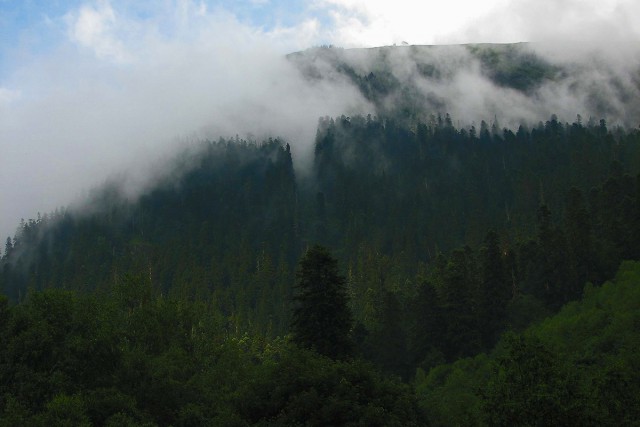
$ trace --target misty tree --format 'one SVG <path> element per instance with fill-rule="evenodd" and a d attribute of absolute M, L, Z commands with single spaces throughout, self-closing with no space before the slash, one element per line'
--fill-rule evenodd
<path fill-rule="evenodd" d="M 298 304 L 294 312 L 291 326 L 294 342 L 301 347 L 314 350 L 321 354 L 336 359 L 343 358 L 351 354 L 352 348 L 350 333 L 352 322 L 352 315 L 348 306 L 348 301 L 345 278 L 339 274 L 337 263 L 326 248 L 316 245 L 307 251 L 300 263 L 300 268 L 298 272 L 297 293 L 293 300 Z"/>
<path fill-rule="evenodd" d="M 5 246 L 4 257 L 7 258 L 10 254 L 13 248 L 13 246 L 12 241 L 10 237 L 7 237 L 5 244 Z"/>

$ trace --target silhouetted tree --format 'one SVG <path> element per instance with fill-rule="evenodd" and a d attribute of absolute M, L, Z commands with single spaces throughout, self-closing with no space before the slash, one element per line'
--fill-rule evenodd
<path fill-rule="evenodd" d="M 300 268 L 298 272 L 297 294 L 293 300 L 299 304 L 294 311 L 291 327 L 294 342 L 301 347 L 315 350 L 319 353 L 335 359 L 343 358 L 349 355 L 353 349 L 350 334 L 352 323 L 352 317 L 348 304 L 348 299 L 345 288 L 346 284 L 345 278 L 339 274 L 337 262 L 324 247 L 317 245 L 307 251 L 300 263 Z"/>

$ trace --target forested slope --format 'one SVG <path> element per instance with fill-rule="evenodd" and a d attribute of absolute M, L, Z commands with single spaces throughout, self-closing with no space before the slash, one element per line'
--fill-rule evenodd
<path fill-rule="evenodd" d="M 514 132 L 481 122 L 480 129 L 454 127 L 448 115 L 407 127 L 387 118 L 343 117 L 319 121 L 312 172 L 297 176 L 289 145 L 279 140 L 257 142 L 234 140 L 202 143 L 177 157 L 171 173 L 137 198 L 125 198 L 115 185 L 96 190 L 84 211 L 66 210 L 23 222 L 14 238 L 7 241 L 2 261 L 1 289 L 15 301 L 25 297 L 27 289 L 64 288 L 85 291 L 110 289 L 131 274 L 146 278 L 155 292 L 187 300 L 211 301 L 224 319 L 227 330 L 236 334 L 247 332 L 273 337 L 287 333 L 296 260 L 311 243 L 329 246 L 342 262 L 363 350 L 369 357 L 404 361 L 391 369 L 407 378 L 426 356 L 436 363 L 490 348 L 498 333 L 509 326 L 523 326 L 531 319 L 580 296 L 584 282 L 601 283 L 612 276 L 621 259 L 638 259 L 638 185 L 635 176 L 640 170 L 640 134 L 636 131 L 608 130 L 605 123 L 559 123 L 555 117 L 530 129 L 522 126 Z M 394 335 L 401 357 L 378 355 L 384 347 L 385 334 Z M 444 328 L 453 328 L 440 337 L 423 338 Z M 498 314 L 482 313 L 498 302 Z M 471 337 L 463 338 L 455 327 L 467 333 L 474 329 Z M 442 322 L 428 327 L 423 322 Z"/>
<path fill-rule="evenodd" d="M 640 342 L 637 330 L 640 310 L 640 265 L 636 262 L 624 262 L 613 280 L 600 287 L 588 286 L 582 299 L 567 305 L 557 314 L 519 334 L 509 334 L 503 337 L 491 353 L 437 367 L 427 374 L 421 372 L 416 382 L 417 389 L 432 425 L 534 425 L 542 420 L 548 425 L 635 425 L 640 415 L 638 402 L 640 379 L 638 375 Z"/>
<path fill-rule="evenodd" d="M 575 61 L 526 45 L 392 46 L 369 49 L 314 48 L 286 56 L 306 86 L 346 88 L 361 114 L 319 117 L 312 149 L 303 142 L 266 136 L 264 140 L 233 138 L 187 142 L 142 189 L 127 188 L 127 180 L 113 180 L 95 189 L 79 204 L 21 221 L 14 236 L 7 237 L 0 259 L 0 426 L 33 425 L 175 426 L 320 425 L 412 426 L 433 425 L 636 425 L 640 416 L 639 304 L 640 263 L 640 87 L 636 66 L 603 60 Z M 578 106 L 595 117 L 576 115 Z M 243 120 L 252 120 L 249 107 Z"/>
<path fill-rule="evenodd" d="M 344 78 L 355 85 L 367 100 L 373 103 L 378 111 L 386 115 L 395 115 L 403 119 L 419 117 L 425 112 L 448 111 L 454 101 L 443 87 L 455 86 L 459 73 L 470 73 L 486 79 L 497 87 L 511 89 L 526 95 L 531 95 L 545 83 L 560 80 L 566 77 L 566 70 L 561 66 L 550 62 L 525 43 L 509 44 L 482 44 L 430 46 L 391 46 L 363 49 L 344 49 L 324 46 L 290 54 L 287 58 L 299 68 L 306 77 L 312 80 L 335 80 Z"/>
<path fill-rule="evenodd" d="M 587 422 L 629 421 L 634 413 L 624 405 L 637 405 L 634 352 L 614 350 L 634 343 L 634 332 L 621 306 L 620 337 L 608 333 L 613 306 L 632 301 L 633 295 L 620 297 L 614 285 L 598 286 L 613 276 L 622 260 L 640 258 L 640 132 L 608 129 L 605 121 L 561 123 L 554 117 L 532 128 L 500 129 L 497 123 L 481 123 L 480 128 L 456 128 L 448 115 L 406 126 L 392 119 L 342 116 L 319 121 L 311 172 L 296 172 L 289 144 L 276 139 L 259 143 L 237 139 L 199 143 L 178 156 L 163 178 L 138 197 L 126 197 L 114 183 L 94 191 L 84 210 L 67 209 L 22 222 L 15 237 L 7 239 L 2 258 L 1 290 L 11 299 L 2 304 L 2 411 L 8 423 L 40 424 L 72 419 L 75 424 L 188 425 L 316 422 L 343 423 L 379 420 L 385 425 L 414 424 L 525 424 L 535 417 L 552 417 L 562 425 L 580 415 Z M 349 312 L 348 357 L 335 360 L 295 346 L 289 336 L 297 296 L 294 286 L 299 260 L 315 242 L 325 245 L 338 259 Z M 586 282 L 590 283 L 583 305 L 568 305 L 560 315 L 521 335 L 512 335 L 582 297 Z M 513 377 L 530 365 L 545 372 L 534 378 Z M 621 273 L 617 280 L 632 294 L 635 281 Z M 589 306 L 605 310 L 583 318 L 580 310 Z M 577 323 L 589 324 L 594 335 L 572 328 Z M 415 381 L 418 397 L 398 380 Z M 544 389 L 547 397 L 525 391 L 532 385 Z M 303 410 L 307 402 L 316 402 L 322 411 Z M 619 397 L 609 405 L 602 397 L 610 392 Z M 281 394 L 270 394 L 275 384 Z"/>

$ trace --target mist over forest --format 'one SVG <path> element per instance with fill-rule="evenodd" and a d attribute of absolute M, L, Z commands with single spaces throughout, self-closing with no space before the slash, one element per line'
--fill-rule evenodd
<path fill-rule="evenodd" d="M 0 23 L 11 37 L 0 43 L 0 236 L 0 425 L 194 426 L 305 425 L 416 426 L 635 425 L 640 417 L 640 56 L 633 2 L 611 1 L 594 12 L 551 1 L 499 3 L 420 9 L 400 0 L 393 9 L 386 2 L 320 1 L 302 7 L 283 0 L 227 3 L 183 1 L 153 7 L 114 0 L 39 10 L 0 5 Z"/>
<path fill-rule="evenodd" d="M 191 29 L 175 28 L 176 40 L 164 38 L 152 31 L 143 44 L 131 41 L 126 48 L 108 19 L 115 11 L 87 8 L 66 18 L 73 42 L 89 52 L 66 49 L 27 61 L 9 82 L 28 87 L 29 91 L 3 89 L 0 125 L 6 161 L 3 168 L 4 198 L 0 223 L 1 235 L 13 235 L 17 221 L 80 201 L 90 189 L 114 177 L 129 177 L 125 190 L 134 194 L 155 178 L 163 163 L 194 140 L 241 137 L 258 139 L 281 137 L 291 144 L 300 174 L 307 170 L 319 117 L 358 114 L 428 121 L 430 116 L 450 114 L 458 127 L 478 127 L 483 120 L 515 131 L 522 123 L 530 127 L 555 115 L 563 122 L 604 118 L 611 125 L 637 129 L 639 52 L 630 39 L 611 38 L 611 45 L 581 45 L 560 40 L 533 43 L 420 46 L 403 45 L 364 49 L 310 48 L 286 54 L 274 43 L 226 15 L 190 16 Z M 105 21 L 103 30 L 83 34 L 84 24 L 95 18 Z M 30 164 L 30 174 L 23 165 Z"/>

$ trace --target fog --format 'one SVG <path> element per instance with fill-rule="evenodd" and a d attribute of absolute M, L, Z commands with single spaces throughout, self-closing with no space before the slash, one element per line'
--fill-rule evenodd
<path fill-rule="evenodd" d="M 640 123 L 640 2 L 633 0 L 493 0 L 471 4 L 456 0 L 446 3 L 425 2 L 418 5 L 408 0 L 389 2 L 374 0 L 325 0 L 335 5 L 338 27 L 335 32 L 340 46 L 365 46 L 372 33 L 379 44 L 395 44 L 399 47 L 386 58 L 398 79 L 417 88 L 430 109 L 439 109 L 441 113 L 448 112 L 463 123 L 499 118 L 502 125 L 518 126 L 519 122 L 545 120 L 553 113 L 568 121 L 575 120 L 577 113 L 585 117 L 606 118 L 609 122 L 636 128 Z M 479 62 L 464 48 L 422 50 L 421 55 L 440 65 L 447 78 L 440 81 L 422 78 L 416 69 L 416 58 L 408 47 L 402 46 L 404 41 L 414 45 L 455 45 L 475 43 L 508 43 L 529 42 L 528 48 L 540 57 L 563 70 L 563 74 L 526 94 L 496 85 L 482 72 Z M 371 67 L 371 59 L 352 55 L 350 60 L 364 68 Z M 392 106 L 397 100 L 392 97 L 388 101 Z"/>
<path fill-rule="evenodd" d="M 65 15 L 44 19 L 58 39 L 47 49 L 23 52 L 18 46 L 12 54 L 16 64 L 0 77 L 0 236 L 13 235 L 20 218 L 31 218 L 82 198 L 85 192 L 115 175 L 127 175 L 125 189 L 133 195 L 162 173 L 166 159 L 193 140 L 202 138 L 282 136 L 291 144 L 298 168 L 303 169 L 312 147 L 319 116 L 377 112 L 340 73 L 332 73 L 330 79 L 308 81 L 284 55 L 316 45 L 332 43 L 342 46 L 367 46 L 405 41 L 401 28 L 407 28 L 408 43 L 533 42 L 529 48 L 543 59 L 564 69 L 564 73 L 527 93 L 495 85 L 465 46 L 419 51 L 440 67 L 443 77 L 429 80 L 417 72 L 417 60 L 409 47 L 399 46 L 386 59 L 397 79 L 414 88 L 427 112 L 451 114 L 457 122 L 464 126 L 497 118 L 502 126 L 514 127 L 524 121 L 536 122 L 556 113 L 564 121 L 573 121 L 578 114 L 632 127 L 640 125 L 640 29 L 640 6 L 632 1 L 495 1 L 484 12 L 477 6 L 453 25 L 438 24 L 436 33 L 428 33 L 411 2 L 317 1 L 307 8 L 313 12 L 322 9 L 331 17 L 329 24 L 304 14 L 297 24 L 266 29 L 241 20 L 221 7 L 208 8 L 202 3 L 187 1 L 165 2 L 158 14 L 133 18 L 124 7 L 103 0 L 73 7 Z M 368 50 L 345 52 L 354 67 L 363 73 L 376 65 Z M 385 100 L 387 111 L 402 100 L 395 95 Z M 451 21 L 464 10 L 443 12 Z M 436 10 L 429 22 L 438 22 Z M 393 16 L 393 23 L 380 17 Z"/>
<path fill-rule="evenodd" d="M 119 23 L 117 12 L 105 3 L 97 7 L 86 7 L 65 17 L 70 41 L 49 54 L 28 59 L 9 83 L 29 91 L 0 91 L 0 139 L 2 146 L 0 173 L 0 236 L 13 235 L 20 218 L 31 218 L 69 204 L 112 176 L 126 174 L 126 191 L 134 192 L 146 184 L 150 177 L 161 174 L 165 159 L 194 139 L 251 136 L 258 140 L 267 136 L 282 136 L 294 147 L 293 154 L 303 159 L 313 143 L 318 117 L 330 114 L 365 112 L 371 109 L 354 88 L 343 82 L 309 84 L 286 59 L 283 46 L 266 34 L 241 23 L 222 10 L 202 16 L 196 8 L 184 12 L 170 36 L 163 36 L 155 23 L 143 28 L 129 23 Z M 119 34 L 135 32 L 130 38 L 118 39 Z"/>

